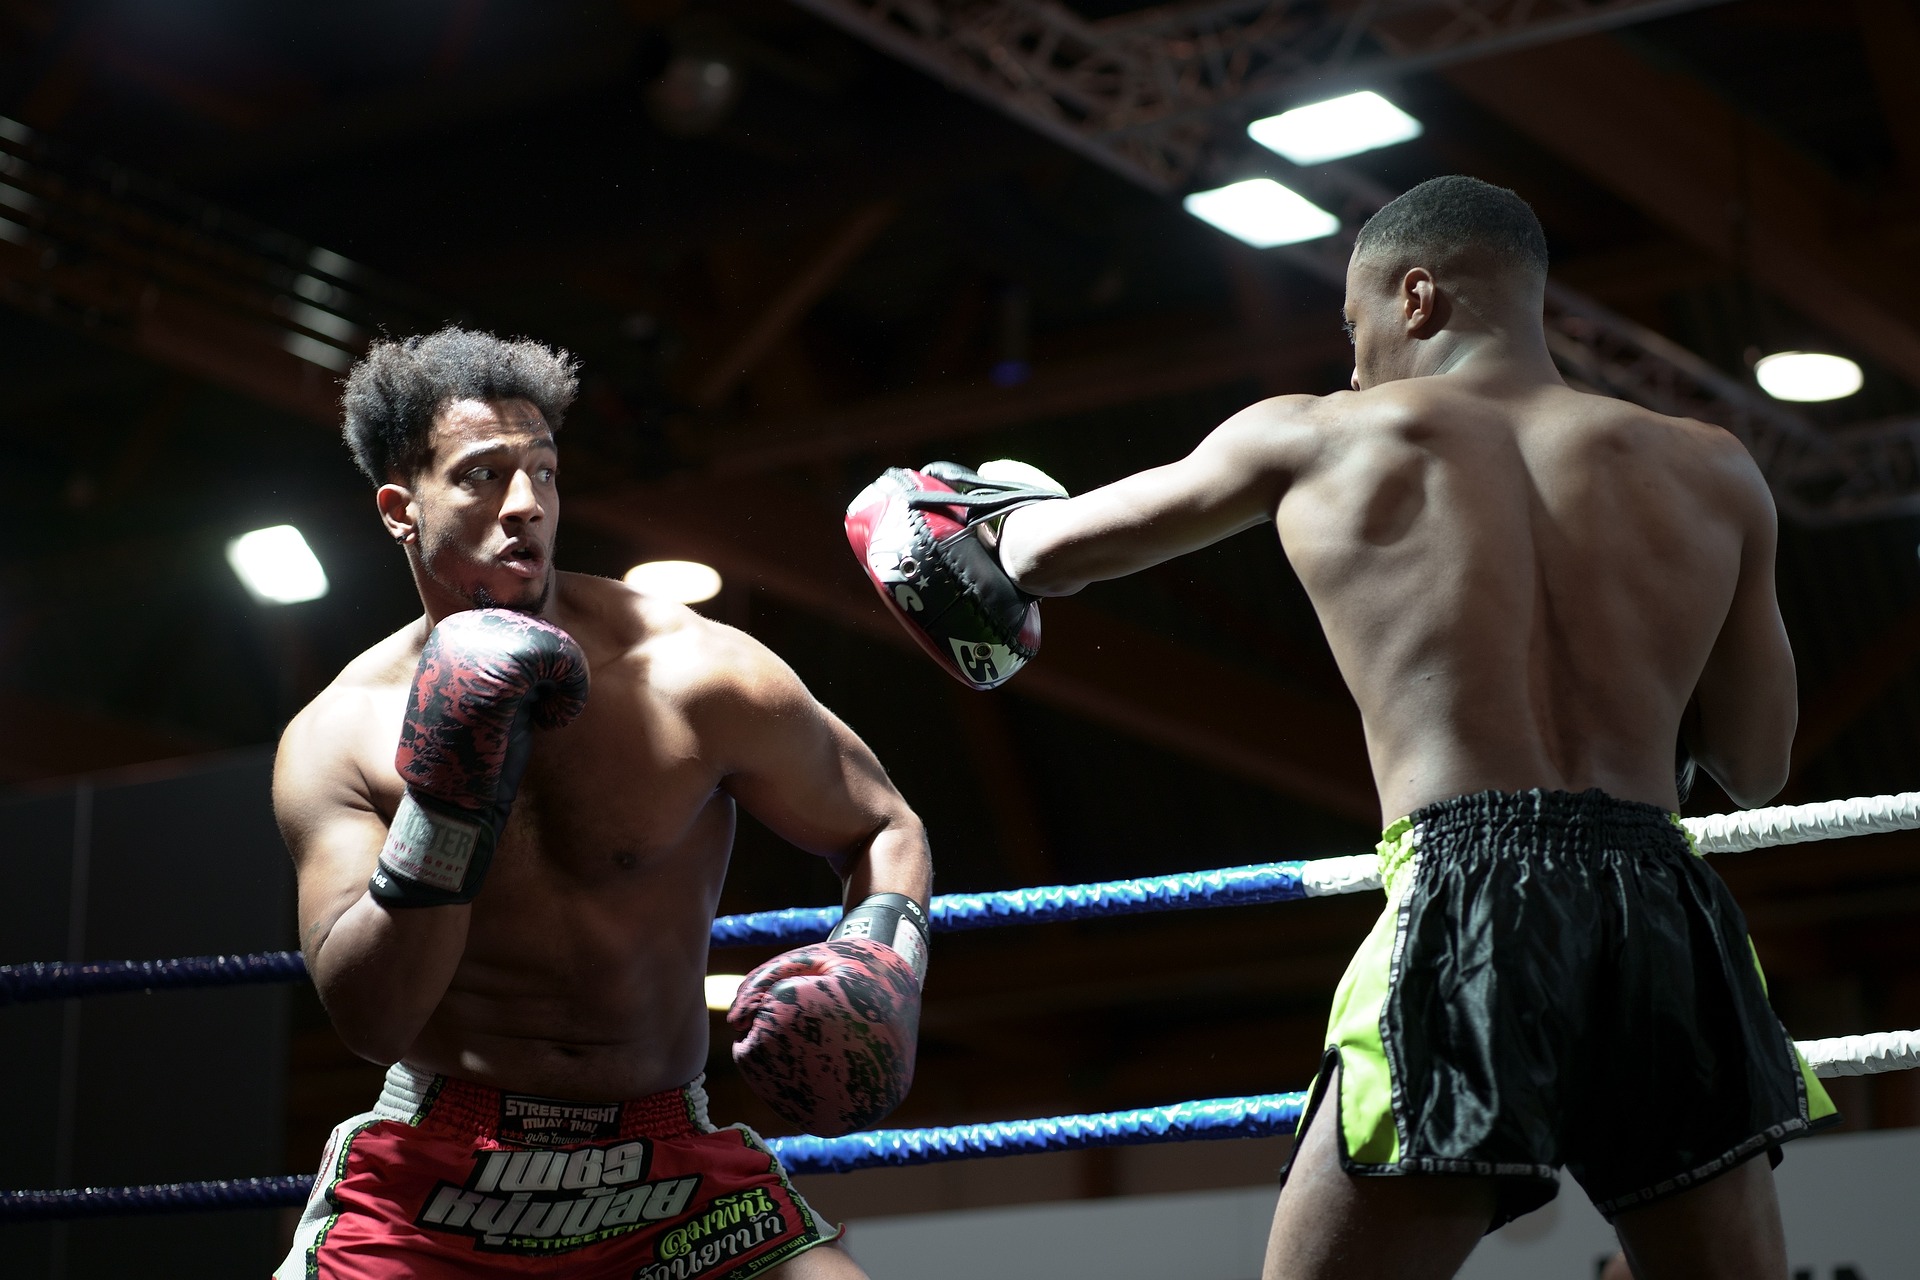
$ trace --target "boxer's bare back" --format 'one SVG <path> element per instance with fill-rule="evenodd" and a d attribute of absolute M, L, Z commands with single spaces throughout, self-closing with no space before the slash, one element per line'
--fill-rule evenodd
<path fill-rule="evenodd" d="M 814 699 L 780 660 L 746 635 L 604 579 L 556 572 L 542 616 L 572 634 L 588 658 L 592 684 L 585 711 L 567 728 L 536 733 L 529 765 L 482 894 L 470 905 L 388 911 L 365 890 L 403 788 L 393 753 L 429 621 L 424 617 L 364 652 L 287 729 L 276 766 L 275 809 L 297 863 L 303 952 L 337 1028 L 356 1053 L 511 1090 L 586 1099 L 634 1097 L 682 1085 L 705 1067 L 709 1024 L 703 990 L 709 928 L 727 868 L 738 801 L 780 835 L 847 874 L 853 902 L 879 886 L 925 898 L 924 833 L 868 749 Z M 521 496 L 481 493 L 478 505 L 495 509 L 467 538 L 498 592 L 514 588 L 513 570 L 487 563 L 492 542 L 537 544 L 542 568 L 552 539 L 527 496 L 550 436 L 506 431 L 491 410 L 472 426 L 477 442 L 497 444 L 492 471 L 517 473 Z M 422 585 L 431 612 L 436 594 L 431 580 Z M 436 456 L 450 452 L 437 427 Z"/>
<path fill-rule="evenodd" d="M 1492 347 L 1470 352 L 1442 375 L 1366 379 L 1364 359 L 1353 392 L 1264 400 L 1226 422 L 1184 460 L 1129 477 L 1067 503 L 1040 503 L 1007 517 L 1006 556 L 1024 587 L 1061 595 L 1270 521 L 1307 591 L 1362 715 L 1384 821 L 1447 797 L 1485 789 L 1603 789 L 1619 797 L 1675 808 L 1674 743 L 1690 698 L 1699 702 L 1689 741 L 1698 760 L 1740 802 L 1764 801 L 1782 786 L 1796 710 L 1792 657 L 1773 592 L 1774 509 L 1760 474 L 1741 444 L 1724 430 L 1568 388 L 1544 356 Z"/>
<path fill-rule="evenodd" d="M 1349 267 L 1346 310 L 1356 361 L 1350 392 L 1268 399 L 1229 419 L 1185 458 L 1065 501 L 1044 501 L 1009 513 L 999 531 L 1001 562 L 1024 589 L 1053 596 L 1151 566 L 1244 530 L 1271 525 L 1306 589 L 1362 716 L 1384 824 L 1437 800 L 1485 790 L 1587 790 L 1675 809 L 1674 748 L 1684 720 L 1689 751 L 1738 803 L 1762 803 L 1784 785 L 1797 709 L 1793 659 L 1774 593 L 1775 509 L 1757 466 L 1727 432 L 1570 388 L 1559 375 L 1544 339 L 1540 274 L 1466 249 L 1440 279 L 1429 266 L 1390 267 L 1358 251 Z M 1494 1211 L 1490 1178 L 1349 1178 L 1326 1110 L 1307 1128 L 1276 1214 L 1264 1273 L 1268 1280 L 1330 1276 L 1451 1276 L 1472 1250 Z M 1767 1161 L 1748 1160 L 1722 1177 L 1616 1219 L 1623 1243 L 1654 1276 L 1785 1276 L 1784 1243 Z"/>

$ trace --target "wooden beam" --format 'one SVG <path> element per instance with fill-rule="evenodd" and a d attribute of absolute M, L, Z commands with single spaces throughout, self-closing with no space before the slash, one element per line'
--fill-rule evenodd
<path fill-rule="evenodd" d="M 684 446 L 713 476 L 738 476 L 867 452 L 896 453 L 928 442 L 1255 379 L 1297 386 L 1320 366 L 1350 359 L 1346 342 L 1337 326 L 1330 321 L 1295 325 L 1272 333 L 1220 330 L 1177 341 L 1152 343 L 1040 367 L 1024 385 L 1003 389 L 980 379 L 876 397 L 824 411 L 682 441 Z"/>
<path fill-rule="evenodd" d="M 1007 689 L 1370 827 L 1380 819 L 1357 710 L 1348 699 L 1339 702 L 1308 696 L 1102 613 L 1075 598 L 1044 604 L 1045 650 Z M 911 642 L 865 582 L 840 533 L 839 516 L 766 487 L 744 500 L 736 483 L 710 482 L 661 486 L 568 499 L 567 514 L 656 554 L 704 560 L 733 581 L 745 581 L 785 603 L 888 644 L 911 648 Z"/>
<path fill-rule="evenodd" d="M 1903 299 L 1893 297 L 1884 263 L 1872 260 L 1847 243 L 1852 198 L 1826 170 L 1741 115 L 1697 80 L 1643 61 L 1610 36 L 1592 36 L 1467 64 L 1444 73 L 1459 90 L 1667 226 L 1733 264 L 1860 351 L 1920 386 L 1920 331 Z"/>
<path fill-rule="evenodd" d="M 898 214 L 896 205 L 884 201 L 866 205 L 844 220 L 795 273 L 759 304 L 718 356 L 709 362 L 695 381 L 691 399 L 700 408 L 711 409 L 724 401 L 737 384 L 832 288 Z"/>
<path fill-rule="evenodd" d="M 1023 761 L 1019 741 L 1007 719 L 1005 700 L 977 697 L 953 681 L 948 692 L 948 703 L 960 727 L 969 760 L 981 786 L 981 795 L 992 818 L 1000 861 L 1016 883 L 1030 886 L 1057 883 L 1060 879 L 1057 864 L 1047 851 L 1045 825 L 1034 791 L 1034 779 Z"/>
<path fill-rule="evenodd" d="M 71 262 L 32 242 L 0 241 L 0 299 L 31 313 L 67 323 L 172 368 L 332 428 L 338 425 L 338 383 L 333 372 L 303 360 L 281 345 L 281 335 L 264 323 L 186 295 L 100 258 Z"/>
<path fill-rule="evenodd" d="M 1883 118 L 1908 189 L 1920 192 L 1920 113 L 1914 103 L 1914 74 L 1920 63 L 1920 14 L 1912 0 L 1854 0 L 1854 10 L 1860 25 L 1863 48 L 1881 105 Z"/>
<path fill-rule="evenodd" d="M 1920 661 L 1920 605 L 1915 605 L 1863 647 L 1817 695 L 1805 703 L 1792 750 L 1792 776 L 1797 779 L 1807 764 L 1818 758 L 1862 715 L 1877 706 L 1888 688 L 1913 671 L 1916 661 Z"/>
<path fill-rule="evenodd" d="M 1655 302 L 1678 291 L 1725 281 L 1732 273 L 1725 262 L 1702 253 L 1695 245 L 1667 238 L 1553 262 L 1552 278 L 1617 310 L 1637 304 Z"/>

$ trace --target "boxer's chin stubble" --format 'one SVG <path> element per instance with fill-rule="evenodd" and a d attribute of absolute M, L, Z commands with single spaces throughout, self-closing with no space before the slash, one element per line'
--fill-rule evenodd
<path fill-rule="evenodd" d="M 426 577 L 436 585 L 466 601 L 475 608 L 499 608 L 535 615 L 543 611 L 551 596 L 555 573 L 549 558 L 545 575 L 538 582 L 525 583 L 526 594 L 518 599 L 502 599 L 484 585 L 468 586 L 449 577 L 437 567 L 444 557 L 457 555 L 457 551 L 442 540 L 430 534 L 423 524 L 419 533 L 422 569 Z"/>
<path fill-rule="evenodd" d="M 497 599 L 485 586 L 460 593 L 478 609 L 499 608 L 535 615 L 540 614 L 550 598 L 553 584 L 553 572 L 550 568 L 545 577 L 537 586 L 537 593 L 532 599 L 508 600 Z M 537 584 L 528 583 L 530 589 Z"/>

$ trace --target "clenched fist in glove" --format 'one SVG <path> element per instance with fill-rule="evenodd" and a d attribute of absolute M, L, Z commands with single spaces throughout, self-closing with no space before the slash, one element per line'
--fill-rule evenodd
<path fill-rule="evenodd" d="M 872 895 L 846 914 L 826 941 L 791 950 L 756 968 L 743 982 L 726 1017 L 737 1038 L 732 1057 L 750 1086 L 783 1119 L 810 1133 L 833 1137 L 873 1125 L 897 1107 L 912 1083 L 927 948 L 926 917 L 917 903 L 901 894 Z"/>
<path fill-rule="evenodd" d="M 534 728 L 562 728 L 584 709 L 588 685 L 587 661 L 576 642 L 561 629 L 532 616 L 504 609 L 482 609 L 448 615 L 429 635 L 420 659 L 396 754 L 396 770 L 408 784 L 369 884 L 370 894 L 390 907 L 436 906 L 470 902 L 479 890 L 524 773 Z"/>

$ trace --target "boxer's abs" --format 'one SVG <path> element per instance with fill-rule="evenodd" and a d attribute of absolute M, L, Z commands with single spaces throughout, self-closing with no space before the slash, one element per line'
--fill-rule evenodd
<path fill-rule="evenodd" d="M 576 831 L 566 848 L 554 848 L 532 822 L 515 821 L 471 918 L 466 950 L 449 990 L 406 1058 L 409 1064 L 509 1091 L 594 1100 L 634 1097 L 682 1085 L 705 1068 L 709 1017 L 703 991 L 710 925 L 732 838 L 731 805 L 721 797 L 710 820 L 694 824 L 680 845 L 649 849 L 594 839 Z"/>
<path fill-rule="evenodd" d="M 1714 525 L 1668 460 L 1637 450 L 1606 422 L 1501 426 L 1497 418 L 1455 427 L 1448 423 L 1365 443 L 1296 489 L 1281 506 L 1280 531 L 1362 712 L 1385 820 L 1435 801 L 1480 790 L 1600 788 L 1623 798 L 1671 806 L 1673 745 L 1682 708 L 1723 620 L 1738 568 L 1738 533 Z"/>

